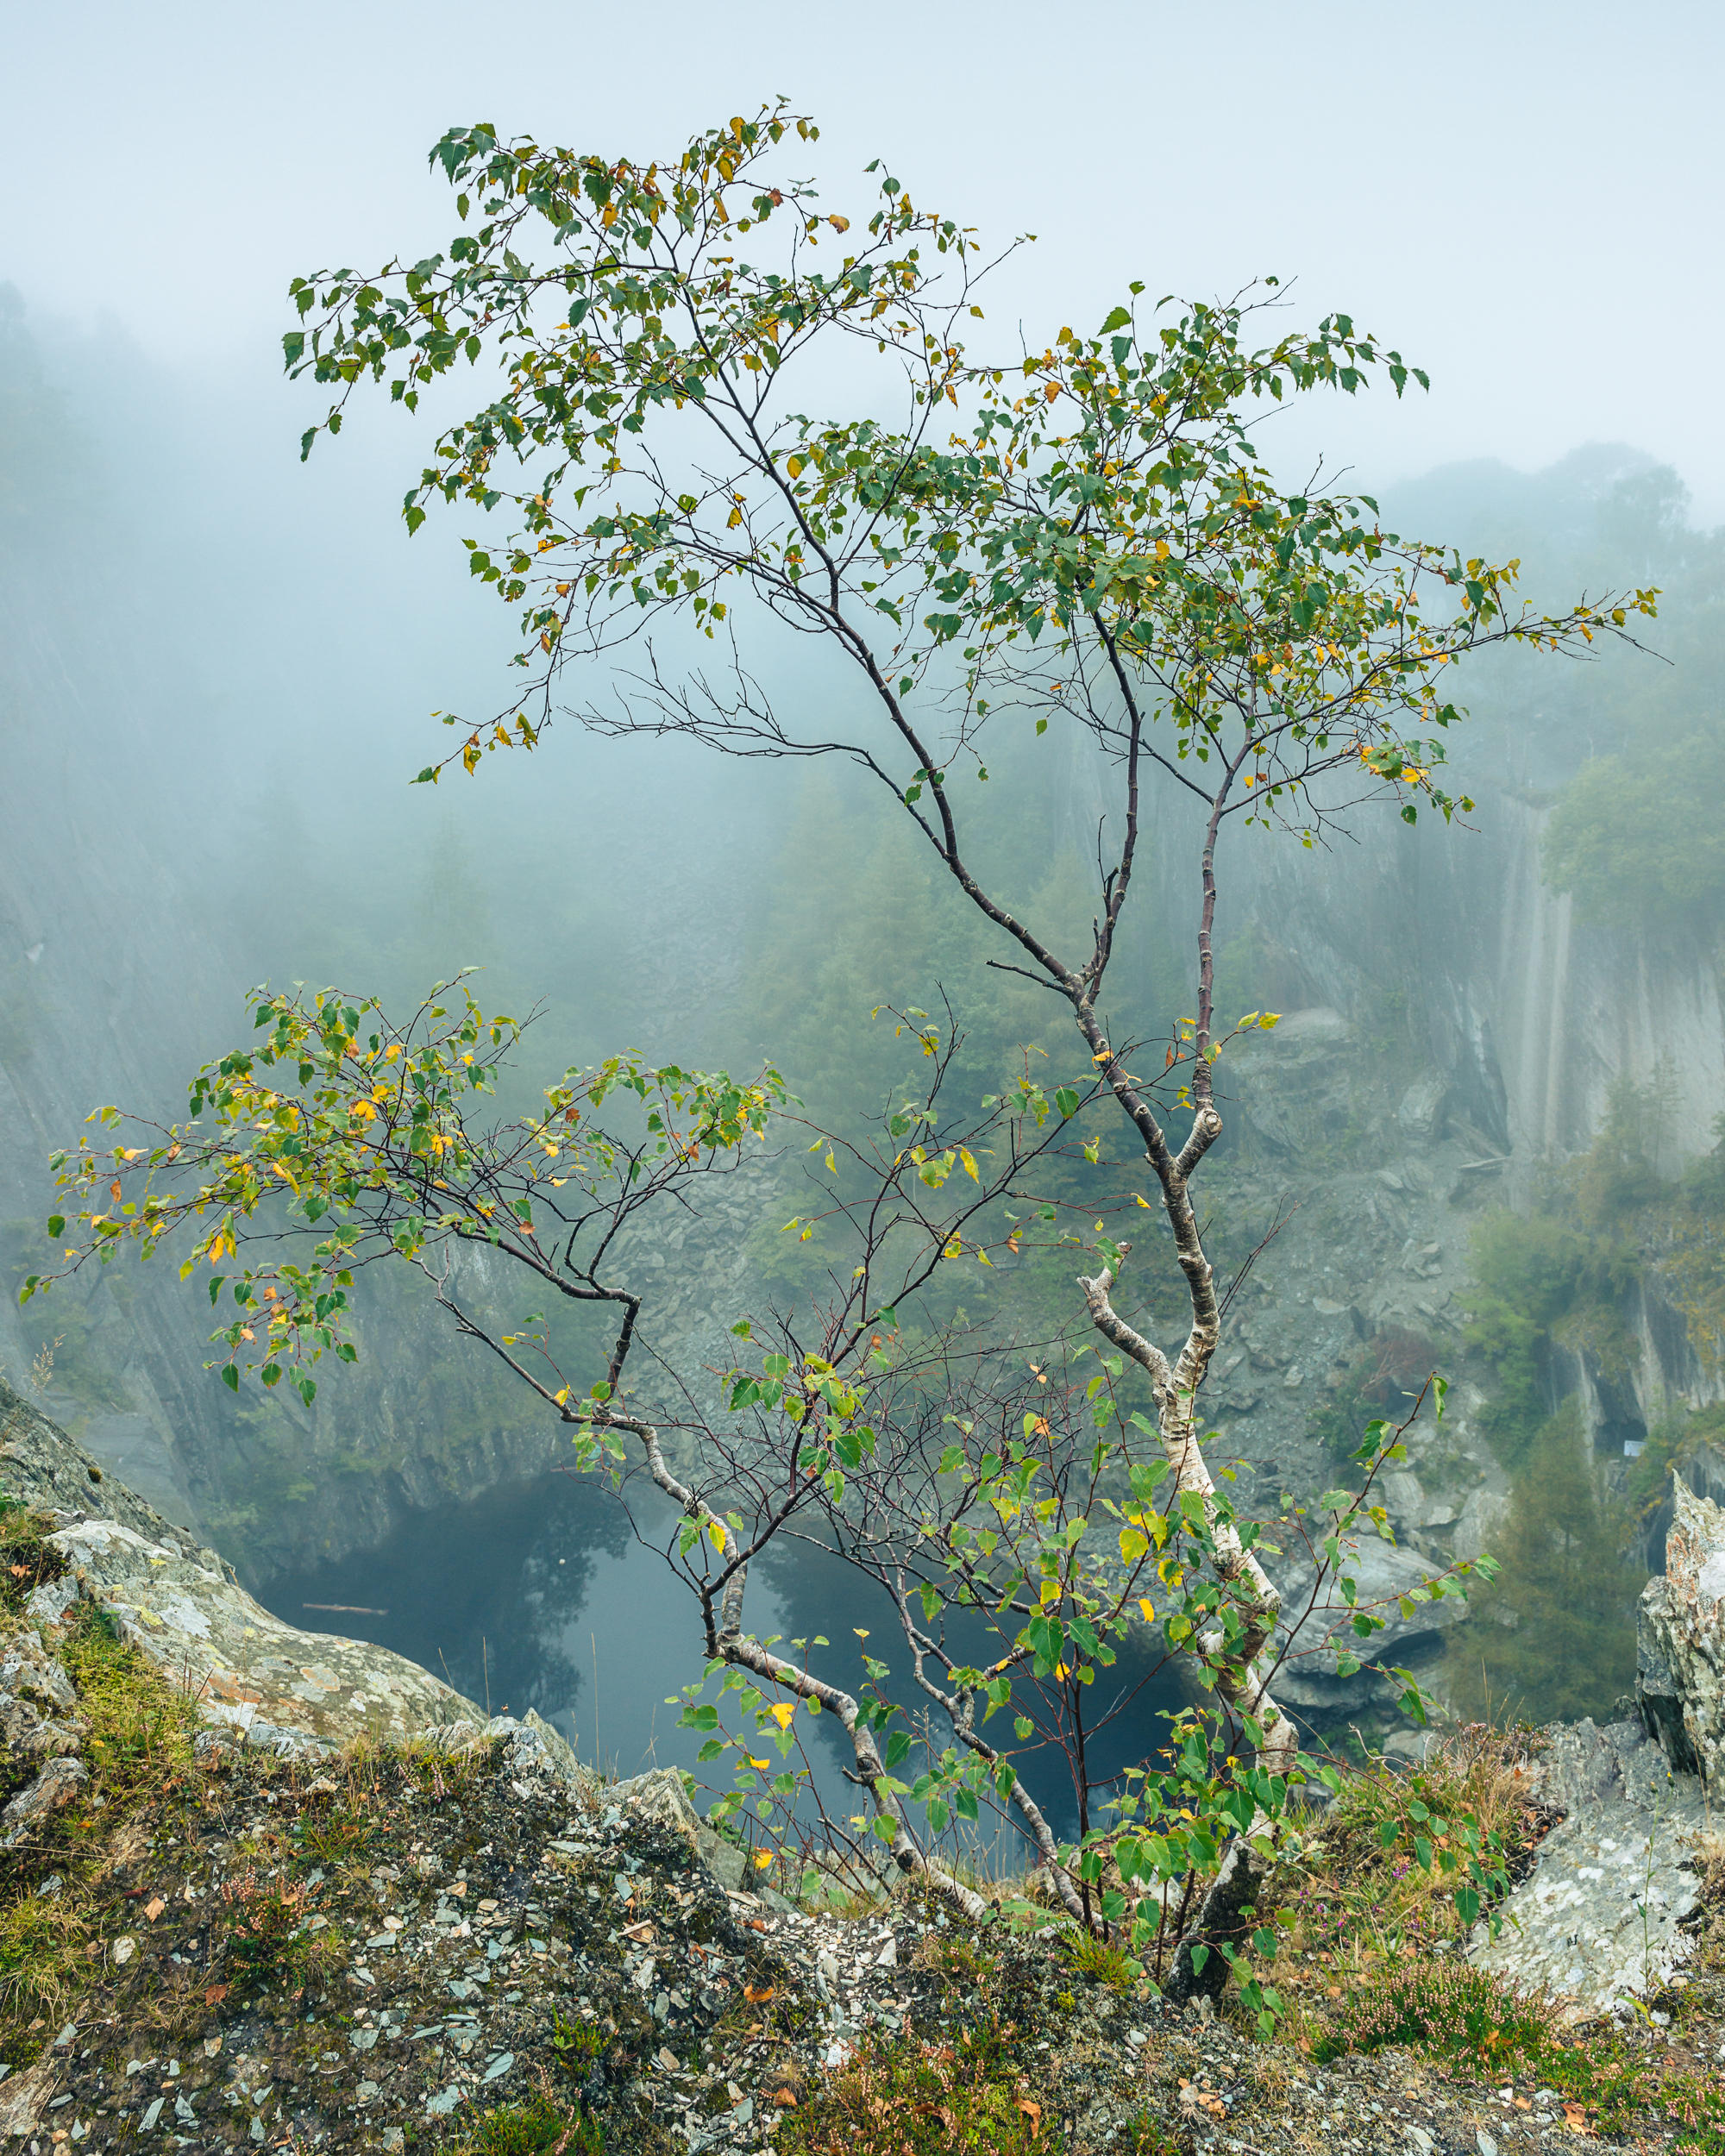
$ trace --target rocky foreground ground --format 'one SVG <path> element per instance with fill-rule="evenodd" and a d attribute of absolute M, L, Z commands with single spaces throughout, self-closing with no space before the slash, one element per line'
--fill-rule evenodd
<path fill-rule="evenodd" d="M 1275 2040 L 1262 2040 L 1232 2008 L 1172 2013 L 1118 1956 L 1093 1953 L 1038 1910 L 969 1930 L 906 1895 L 809 1909 L 751 1889 L 743 1852 L 697 1820 L 675 1776 L 605 1786 L 543 1725 L 493 1720 L 384 1652 L 293 1633 L 256 1611 L 216 1560 L 110 1483 L 17 1396 L 0 1403 L 0 1472 L 22 1502 L 0 1520 L 0 1720 L 9 1794 L 0 1821 L 0 2141 L 24 2149 L 396 2149 L 477 2156 L 765 2149 L 800 2156 L 863 2148 L 900 2156 L 1170 2156 L 1175 2152 L 1725 2149 L 1725 1877 L 1700 1825 L 1656 1883 L 1626 1876 L 1622 1831 L 1598 1865 L 1599 1802 L 1662 1802 L 1638 1727 L 1473 1756 L 1514 1825 L 1523 1896 L 1546 1892 L 1524 1934 L 1551 1965 L 1563 1896 L 1605 1893 L 1625 2003 L 1540 1991 L 1467 1958 L 1453 1931 L 1419 1946 L 1333 1912 L 1383 1908 L 1398 1887 L 1371 1834 L 1328 1828 L 1315 1839 L 1274 1976 L 1288 2008 Z M 1640 1972 L 1627 1969 L 1623 1907 L 1642 1911 Z"/>

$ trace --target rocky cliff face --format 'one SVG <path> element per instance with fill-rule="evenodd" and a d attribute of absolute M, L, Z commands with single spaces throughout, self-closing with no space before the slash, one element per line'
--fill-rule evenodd
<path fill-rule="evenodd" d="M 1692 1777 L 1715 1805 L 1725 1798 L 1725 1509 L 1692 1493 L 1680 1475 L 1674 1476 L 1675 1509 L 1667 1537 L 1665 1575 L 1649 1583 L 1640 1606 L 1636 1694 L 1642 1718 L 1676 1773 Z"/>

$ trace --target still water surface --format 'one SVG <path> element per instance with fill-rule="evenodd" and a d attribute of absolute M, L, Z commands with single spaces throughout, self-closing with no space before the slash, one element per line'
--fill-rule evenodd
<path fill-rule="evenodd" d="M 679 1707 L 666 1701 L 702 1671 L 698 1604 L 668 1570 L 661 1549 L 674 1539 L 675 1516 L 656 1491 L 630 1494 L 641 1540 L 618 1499 L 606 1488 L 574 1474 L 552 1473 L 451 1506 L 408 1514 L 376 1549 L 273 1579 L 259 1598 L 286 1623 L 372 1641 L 409 1657 L 496 1713 L 537 1710 L 570 1740 L 580 1758 L 622 1777 L 664 1764 L 722 1775 L 695 1762 L 702 1735 L 677 1727 Z M 751 1574 L 745 1617 L 757 1636 L 825 1637 L 832 1645 L 818 1658 L 825 1673 L 855 1691 L 863 1687 L 862 1645 L 907 1681 L 885 1689 L 909 1702 L 908 1658 L 888 1599 L 829 1553 L 804 1544 L 778 1547 Z M 1104 1771 L 1112 1771 L 1155 1747 L 1163 1714 L 1181 1703 L 1177 1689 L 1166 1676 L 1150 1679 L 1105 1743 Z M 840 1728 L 823 1718 L 808 1751 L 823 1799 L 843 1816 L 862 1808 L 841 1771 L 851 1756 Z M 1019 1760 L 1030 1787 L 1063 1832 L 1071 1832 L 1076 1814 L 1064 1760 L 1049 1752 Z M 1129 1684 L 1144 1677 L 1124 1655 L 1119 1676 Z"/>

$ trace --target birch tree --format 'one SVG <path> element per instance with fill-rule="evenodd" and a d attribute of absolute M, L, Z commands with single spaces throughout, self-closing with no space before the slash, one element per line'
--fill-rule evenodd
<path fill-rule="evenodd" d="M 875 164 L 860 205 L 829 210 L 806 173 L 819 129 L 781 103 L 712 128 L 660 158 L 574 151 L 475 126 L 451 129 L 431 154 L 455 192 L 458 233 L 440 254 L 295 279 L 286 369 L 331 392 L 305 454 L 373 392 L 411 413 L 469 368 L 480 401 L 441 428 L 402 511 L 411 531 L 440 511 L 467 512 L 468 567 L 519 620 L 519 692 L 482 723 L 444 715 L 454 736 L 417 775 L 434 786 L 498 753 L 537 754 L 573 723 L 603 733 L 682 736 L 741 758 L 840 757 L 881 789 L 996 938 L 995 962 L 1044 990 L 1076 1079 L 1146 1166 L 1186 1312 L 1178 1338 L 1158 1344 L 1117 1308 L 1133 1249 L 1104 1238 L 1076 1289 L 1101 1352 L 1143 1373 L 1155 1405 L 1145 1431 L 1120 1424 L 1129 1466 L 1157 1465 L 1170 1493 L 1138 1511 L 1195 1539 L 1212 1589 L 1187 1630 L 1250 1739 L 1258 1793 L 1293 1768 L 1297 1738 L 1274 1697 L 1279 1594 L 1203 1458 L 1201 1401 L 1224 1317 L 1193 1194 L 1223 1128 L 1214 1065 L 1237 1021 L 1214 1007 L 1214 950 L 1230 831 L 1281 830 L 1312 844 L 1340 817 L 1469 811 L 1446 776 L 1456 664 L 1506 642 L 1579 658 L 1654 611 L 1653 591 L 1605 592 L 1546 614 L 1518 597 L 1516 568 L 1391 532 L 1367 495 L 1289 483 L 1258 445 L 1264 429 L 1302 398 L 1427 387 L 1425 374 L 1342 312 L 1294 328 L 1274 280 L 1224 300 L 1150 302 L 1135 279 L 1093 329 L 1050 322 L 1029 343 L 988 331 L 982 300 L 1000 255 Z M 748 1571 L 722 1507 L 673 1465 L 633 1392 L 626 1325 L 597 1390 L 543 1389 L 598 1445 L 632 1439 L 703 1553 L 707 1645 L 870 1734 L 869 1715 L 751 1639 L 739 1616 Z M 1007 764 L 1037 785 L 1034 754 L 1086 760 L 1103 802 L 1088 936 L 1075 947 L 982 873 Z M 856 1470 L 882 1303 L 865 1223 L 860 1289 L 839 1292 L 819 1339 L 776 1342 L 771 1364 L 737 1376 L 794 1462 L 815 1436 L 816 1488 Z M 1106 996 L 1151 828 L 1175 829 L 1176 805 L 1191 822 L 1189 1004 L 1155 1055 L 1113 1036 Z M 961 1154 L 926 1120 L 873 1163 L 874 1188 L 909 1205 L 919 1266 L 987 1255 L 986 1238 L 925 1205 L 925 1169 Z M 1214 1858 L 1195 1940 L 1250 1902 L 1261 1869 L 1257 1794 Z M 1041 1128 L 1026 1100 L 991 1109 L 988 1200 L 1019 1188 Z M 789 635 L 820 656 L 833 693 L 786 706 L 766 686 L 776 640 Z M 314 1353 L 338 1287 L 310 1276 L 278 1289 Z M 858 1748 L 896 1856 L 915 1865 L 885 1761 Z M 917 1666 L 963 1725 L 982 1672 L 933 1677 L 925 1645 Z M 480 1227 L 544 1263 L 494 1198 Z M 1056 1567 L 1057 1601 L 1035 1608 L 1045 1645 L 1077 1584 Z M 85 1206 L 90 1247 L 131 1225 Z M 241 1188 L 206 1258 L 250 1215 Z M 850 413 L 810 413 L 862 373 Z M 667 1119 L 711 1163 L 716 1140 Z M 160 1170 L 172 1138 L 138 1149 Z"/>

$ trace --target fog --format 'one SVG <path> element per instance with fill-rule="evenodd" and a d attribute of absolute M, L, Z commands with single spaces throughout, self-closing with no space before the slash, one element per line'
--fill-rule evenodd
<path fill-rule="evenodd" d="M 423 156 L 447 126 L 472 118 L 614 154 L 674 150 L 695 127 L 782 92 L 824 125 L 819 167 L 832 185 L 881 154 L 928 198 L 994 237 L 1040 235 L 1000 293 L 997 320 L 1101 317 L 1128 278 L 1193 295 L 1231 291 L 1268 271 L 1295 279 L 1308 313 L 1346 306 L 1432 372 L 1435 393 L 1397 411 L 1374 397 L 1313 443 L 1384 480 L 1470 454 L 1537 468 L 1593 436 L 1625 436 L 1680 469 L 1709 515 L 1725 508 L 1725 469 L 1704 357 L 1720 343 L 1722 297 L 1706 264 L 1724 156 L 1713 118 L 1725 38 L 1716 9 L 1680 0 L 1636 14 L 1599 4 L 1389 9 L 1340 0 L 1296 12 L 1250 0 L 1221 9 L 1101 4 L 1076 19 L 1020 4 L 939 11 L 900 34 L 874 34 L 841 9 L 804 9 L 788 36 L 776 22 L 724 22 L 677 0 L 648 17 L 579 5 L 525 21 L 495 7 L 310 5 L 272 14 L 172 3 L 148 10 L 73 3 L 3 9 L 10 170 L 0 264 L 40 315 L 119 325 L 147 357 L 188 371 L 200 395 L 267 383 L 291 273 L 442 244 L 448 204 Z M 286 448 L 302 417 L 282 396 L 260 402 L 248 429 Z"/>
<path fill-rule="evenodd" d="M 1334 1458 L 1333 1413 L 1371 1412 L 1405 1335 L 1469 1373 L 1466 1435 L 1402 1498 L 1409 1541 L 1438 1562 L 1494 1533 L 1544 1547 L 1523 1515 L 1538 1447 L 1581 1416 L 1631 1557 L 1658 1566 L 1660 1495 L 1625 1465 L 1691 1443 L 1725 1390 L 1703 1344 L 1662 1351 L 1651 1257 L 1604 1323 L 1591 1303 L 1539 1319 L 1524 1370 L 1489 1327 L 1519 1263 L 1501 1224 L 1552 1219 L 1620 1255 L 1641 1233 L 1582 1189 L 1635 1087 L 1668 1119 L 1637 1159 L 1660 1204 L 1702 1206 L 1725 1084 L 1715 954 L 1725 887 L 1703 832 L 1664 924 L 1623 910 L 1586 773 L 1601 760 L 1649 787 L 1673 738 L 1716 795 L 1725 442 L 1711 410 L 1725 306 L 1710 261 L 1725 156 L 1715 112 L 1725 39 L 1714 8 L 1518 7 L 951 9 L 897 35 L 833 8 L 739 26 L 694 7 L 524 18 L 490 7 L 119 8 L 3 9 L 10 164 L 0 248 L 0 1245 L 9 1282 L 36 1263 L 49 1154 L 106 1100 L 177 1114 L 189 1073 L 246 1036 L 245 987 L 266 977 L 408 997 L 472 964 L 487 1007 L 543 1008 L 523 1096 L 570 1063 L 630 1044 L 691 1061 L 775 1057 L 849 1109 L 885 1083 L 888 1052 L 844 1033 L 883 1000 L 968 995 L 987 1056 L 1033 1020 L 851 777 L 557 728 L 538 753 L 492 756 L 476 779 L 408 783 L 448 743 L 433 713 L 487 718 L 507 698 L 512 621 L 467 576 L 453 511 L 407 538 L 398 511 L 433 432 L 377 399 L 302 463 L 298 443 L 325 399 L 279 372 L 291 275 L 442 246 L 450 213 L 425 151 L 458 121 L 644 158 L 781 91 L 823 128 L 806 162 L 836 204 L 871 155 L 994 241 L 1034 230 L 987 295 L 989 326 L 1012 345 L 1101 320 L 1130 280 L 1203 298 L 1276 273 L 1294 321 L 1344 306 L 1431 373 L 1431 394 L 1309 399 L 1264 439 L 1278 471 L 1344 470 L 1431 536 L 1526 557 L 1537 588 L 1659 580 L 1672 592 L 1648 657 L 1534 683 L 1515 661 L 1481 668 L 1468 772 L 1483 801 L 1476 828 L 1339 849 L 1303 897 L 1283 849 L 1230 885 L 1222 938 L 1231 992 L 1348 1029 L 1372 1059 L 1373 1104 L 1331 1100 L 1319 1029 L 1295 1037 L 1284 1125 L 1369 1135 L 1387 1188 L 1264 1263 L 1273 1291 L 1336 1322 L 1268 1385 L 1330 1369 L 1314 1407 L 1235 1378 L 1216 1412 L 1265 1489 L 1289 1450 Z M 402 1302 L 369 1307 L 370 1362 L 308 1410 L 233 1407 L 205 1373 L 207 1317 L 169 1280 L 0 1315 L 0 1363 L 36 1388 L 101 1457 L 286 1601 L 359 1605 L 369 1551 L 398 1580 L 450 1550 L 452 1507 L 493 1489 L 468 1555 L 504 1584 L 377 1635 L 465 1673 L 523 1568 L 505 1547 L 566 1449 Z M 568 1587 L 539 1551 L 535 1624 L 509 1684 L 599 1744 L 580 1666 L 592 1580 L 622 1577 L 619 1535 L 582 1520 Z M 1088 797 L 1057 775 L 1001 856 L 1082 917 Z M 1238 1257 L 1295 1184 L 1283 1126 L 1245 1115 L 1239 1188 L 1218 1234 Z M 1176 1012 L 1189 898 L 1172 896 L 1133 949 L 1126 1016 L 1149 1035 Z M 740 1275 L 697 1282 L 678 1337 L 693 1363 L 717 1367 Z M 763 661 L 782 698 L 813 709 L 848 693 L 819 657 L 783 644 Z M 1622 1626 L 1553 1710 L 1589 1705 L 1621 1676 Z M 1329 1264 L 1377 1237 L 1383 1251 L 1313 1300 Z M 1552 883 L 1551 818 L 1586 873 Z M 636 1710 L 681 1680 L 657 1661 Z M 1190 838 L 1170 819 L 1157 874 Z"/>

